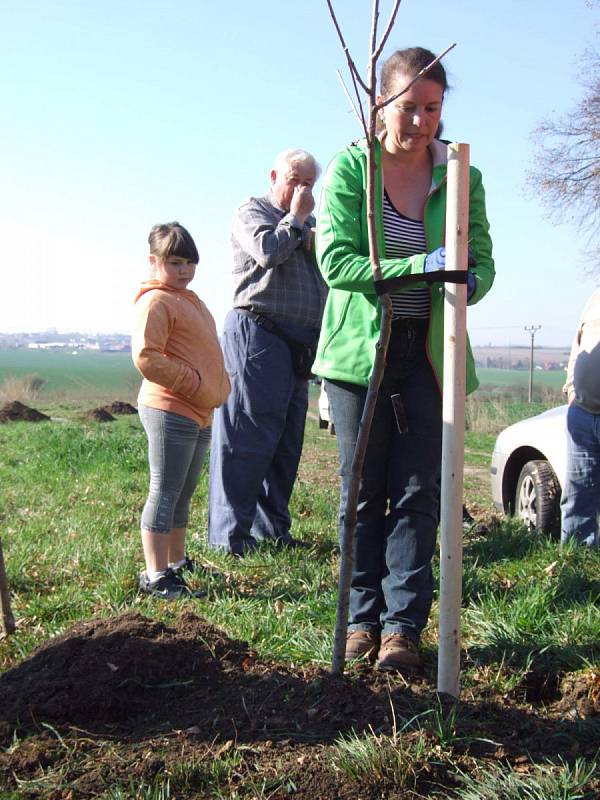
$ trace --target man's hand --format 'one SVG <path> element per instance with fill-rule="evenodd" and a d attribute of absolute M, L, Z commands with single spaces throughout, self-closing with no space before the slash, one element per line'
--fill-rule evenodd
<path fill-rule="evenodd" d="M 315 206 L 315 201 L 310 187 L 301 185 L 295 187 L 290 206 L 290 213 L 294 216 L 302 226 L 309 215 L 313 210 Z"/>

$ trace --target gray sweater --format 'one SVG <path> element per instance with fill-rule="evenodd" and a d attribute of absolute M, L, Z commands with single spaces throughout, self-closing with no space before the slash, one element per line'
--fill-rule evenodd
<path fill-rule="evenodd" d="M 571 350 L 567 372 L 567 379 L 563 391 L 568 395 L 569 403 L 574 402 L 591 413 L 600 415 L 600 288 L 589 298 L 582 312 Z"/>

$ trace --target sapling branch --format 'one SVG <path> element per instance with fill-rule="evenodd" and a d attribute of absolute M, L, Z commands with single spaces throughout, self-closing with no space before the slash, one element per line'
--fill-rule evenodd
<path fill-rule="evenodd" d="M 372 55 L 373 61 L 377 62 L 386 43 L 395 22 L 395 19 L 400 6 L 401 0 L 396 0 L 389 19 L 387 27 L 377 48 Z"/>
<path fill-rule="evenodd" d="M 336 73 L 346 96 L 359 123 L 366 137 L 367 134 L 367 125 L 361 101 L 357 91 L 358 107 L 354 102 L 347 88 L 340 71 L 338 69 Z M 356 88 L 356 82 L 355 84 L 355 90 Z"/>
<path fill-rule="evenodd" d="M 2 625 L 7 636 L 15 632 L 15 622 L 10 603 L 10 595 L 6 573 L 1 540 L 0 541 L 0 615 L 2 619 Z"/>
<path fill-rule="evenodd" d="M 360 75 L 356 66 L 350 54 L 339 25 L 332 5 L 331 0 L 326 0 L 330 13 L 344 52 L 346 55 L 350 71 L 354 76 L 365 92 L 368 92 L 368 87 Z"/>
<path fill-rule="evenodd" d="M 432 68 L 436 64 L 449 52 L 456 46 L 456 42 L 450 45 L 440 54 L 418 73 L 402 90 L 388 98 L 384 101 L 376 105 L 376 110 L 378 111 L 389 104 L 408 91 L 417 81 L 425 76 Z"/>

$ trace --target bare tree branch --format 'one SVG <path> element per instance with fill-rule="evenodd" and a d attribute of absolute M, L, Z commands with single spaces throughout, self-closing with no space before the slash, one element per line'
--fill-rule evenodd
<path fill-rule="evenodd" d="M 582 59 L 582 84 L 585 90 L 583 97 L 569 114 L 557 118 L 544 120 L 532 134 L 536 147 L 533 166 L 527 179 L 532 194 L 539 198 L 546 211 L 547 217 L 554 222 L 570 222 L 588 239 L 583 250 L 596 256 L 600 237 L 600 53 L 590 48 Z M 593 270 L 598 273 L 598 267 L 594 265 Z"/>
<path fill-rule="evenodd" d="M 343 89 L 355 115 L 365 134 L 366 137 L 367 133 L 367 125 L 360 97 L 357 91 L 358 101 L 358 109 L 349 93 L 339 69 L 336 72 Z M 356 90 L 356 83 L 355 88 Z"/>
<path fill-rule="evenodd" d="M 368 92 L 368 88 L 361 76 L 350 54 L 337 20 L 331 1 L 332 0 L 326 0 L 330 13 L 344 52 L 346 55 L 350 71 L 364 90 L 364 91 Z"/>
<path fill-rule="evenodd" d="M 376 48 L 377 32 L 379 13 L 379 0 L 373 0 L 372 18 L 370 42 L 369 64 L 373 64 L 373 59 Z"/>
<path fill-rule="evenodd" d="M 376 106 L 377 110 L 379 110 L 395 100 L 406 92 L 420 79 L 426 75 L 428 71 L 456 46 L 456 42 L 450 45 L 440 54 L 425 67 L 399 92 Z"/>
<path fill-rule="evenodd" d="M 10 595 L 6 573 L 1 540 L 0 541 L 0 617 L 6 636 L 15 632 L 15 622 L 10 603 Z"/>
<path fill-rule="evenodd" d="M 373 53 L 373 57 L 376 63 L 377 62 L 386 43 L 395 22 L 395 19 L 400 6 L 401 0 L 396 0 L 389 19 L 388 24 L 380 42 L 379 45 Z"/>

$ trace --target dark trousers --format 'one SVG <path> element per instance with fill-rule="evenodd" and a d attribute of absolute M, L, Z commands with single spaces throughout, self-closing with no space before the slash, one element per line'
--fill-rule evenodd
<path fill-rule="evenodd" d="M 431 560 L 435 550 L 439 511 L 442 411 L 441 395 L 425 350 L 427 321 L 403 318 L 394 322 L 385 371 L 376 406 L 360 487 L 354 549 L 354 567 L 351 586 L 349 629 L 382 629 L 384 634 L 401 633 L 417 641 L 428 620 L 433 594 Z M 352 459 L 367 389 L 353 384 L 326 380 L 326 386 L 338 443 L 342 486 L 340 502 L 340 530 L 343 535 L 344 514 Z M 408 427 L 407 432 L 400 434 L 390 396 L 400 394 Z"/>
<path fill-rule="evenodd" d="M 301 455 L 308 402 L 308 381 L 297 378 L 292 369 L 289 347 L 284 341 L 239 312 L 232 311 L 227 316 L 221 341 L 227 370 L 231 379 L 232 389 L 226 404 L 215 411 L 211 448 L 210 469 L 208 538 L 211 546 L 239 554 L 251 550 L 262 540 L 289 541 L 291 520 L 288 507 Z M 299 332 L 287 328 L 286 333 L 295 334 Z"/>

